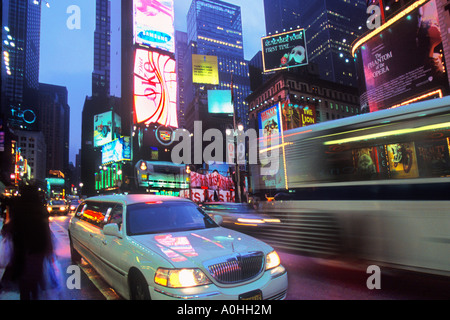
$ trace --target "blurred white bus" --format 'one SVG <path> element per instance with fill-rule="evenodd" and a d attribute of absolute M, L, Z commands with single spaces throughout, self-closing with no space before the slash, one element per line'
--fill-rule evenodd
<path fill-rule="evenodd" d="M 253 186 L 256 192 L 276 194 L 275 201 L 264 203 L 263 210 L 282 219 L 283 232 L 269 232 L 263 236 L 272 245 L 322 257 L 336 257 L 366 260 L 394 267 L 450 276 L 450 96 L 382 111 L 317 124 L 284 132 L 284 144 L 277 146 L 285 152 L 284 165 L 278 174 L 286 179 L 287 189 L 275 190 L 266 187 L 262 179 Z"/>

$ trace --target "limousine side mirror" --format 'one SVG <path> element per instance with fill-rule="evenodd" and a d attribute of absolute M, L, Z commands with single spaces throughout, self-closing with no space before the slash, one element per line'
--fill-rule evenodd
<path fill-rule="evenodd" d="M 118 224 L 116 223 L 112 223 L 108 224 L 103 227 L 103 231 L 104 235 L 114 236 L 120 238 L 122 238 L 122 236 L 119 230 Z"/>

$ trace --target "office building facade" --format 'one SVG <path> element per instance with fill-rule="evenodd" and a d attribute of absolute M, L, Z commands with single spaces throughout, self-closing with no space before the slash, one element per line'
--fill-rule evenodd
<path fill-rule="evenodd" d="M 233 96 L 233 100 L 236 116 L 236 121 L 241 123 L 247 127 L 248 111 L 248 107 L 245 99 L 250 93 L 249 69 L 248 63 L 244 58 L 241 7 L 221 1 L 203 0 L 193 0 L 190 7 L 187 18 L 187 34 L 188 46 L 195 46 L 195 54 L 204 55 L 217 56 L 219 75 L 219 84 L 214 87 L 214 89 L 221 90 L 232 90 Z M 205 86 L 193 84 L 187 95 L 191 97 L 196 96 L 195 91 L 200 89 Z"/>
<path fill-rule="evenodd" d="M 18 107 L 28 104 L 35 100 L 39 84 L 39 67 L 40 45 L 40 4 L 35 1 L 28 1 L 11 0 L 7 1 L 2 1 L 2 55 L 2 91 L 5 95 L 9 104 L 13 104 Z"/>
<path fill-rule="evenodd" d="M 322 79 L 342 84 L 357 87 L 357 79 L 354 58 L 351 54 L 351 44 L 367 29 L 366 22 L 368 16 L 366 12 L 367 6 L 366 1 L 362 0 L 349 1 L 345 0 L 302 0 L 302 25 L 306 30 L 306 34 L 308 53 L 308 61 L 318 64 L 320 75 Z"/>
<path fill-rule="evenodd" d="M 11 179 L 17 165 L 18 151 L 18 131 L 38 131 L 38 105 L 37 107 L 39 80 L 40 30 L 40 3 L 35 1 L 3 0 L 1 13 L 2 21 L 2 36 L 1 79 L 0 131 L 2 142 L 0 146 L 1 180 L 6 185 L 13 185 L 18 180 Z"/>
<path fill-rule="evenodd" d="M 92 74 L 92 96 L 102 95 L 107 96 L 110 94 L 110 57 L 111 35 L 111 23 L 110 0 L 96 0 L 96 26 L 94 34 L 94 70 Z"/>
<path fill-rule="evenodd" d="M 46 171 L 48 175 L 50 170 L 58 170 L 68 174 L 69 155 L 70 109 L 68 102 L 68 92 L 66 87 L 62 86 L 40 83 L 39 86 L 39 127 L 43 134 L 47 145 L 46 154 Z"/>
<path fill-rule="evenodd" d="M 279 33 L 300 28 L 301 24 L 302 1 L 296 0 L 264 0 L 264 7 L 265 19 L 266 31 L 267 35 Z"/>
<path fill-rule="evenodd" d="M 17 144 L 19 153 L 26 161 L 26 165 L 27 167 L 24 173 L 26 174 L 26 180 L 35 180 L 44 181 L 47 176 L 46 166 L 47 156 L 47 145 L 45 141 L 46 140 L 43 133 L 39 131 L 16 130 L 15 132 L 17 135 Z M 25 179 L 21 176 L 21 180 Z"/>

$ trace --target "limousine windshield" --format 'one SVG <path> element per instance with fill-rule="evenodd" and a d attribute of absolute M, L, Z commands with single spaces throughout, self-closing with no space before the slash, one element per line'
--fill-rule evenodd
<path fill-rule="evenodd" d="M 212 228 L 219 227 L 212 219 L 193 203 L 175 202 L 154 202 L 134 204 L 127 207 L 127 235 L 156 234 L 154 233 L 172 232 Z"/>

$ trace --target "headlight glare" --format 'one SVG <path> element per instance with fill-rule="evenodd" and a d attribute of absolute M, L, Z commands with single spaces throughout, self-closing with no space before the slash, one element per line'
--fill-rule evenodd
<path fill-rule="evenodd" d="M 274 268 L 280 265 L 281 262 L 279 257 L 275 250 L 266 255 L 266 270 L 269 270 Z"/>
<path fill-rule="evenodd" d="M 155 283 L 165 286 L 173 288 L 182 288 L 193 287 L 212 283 L 200 269 L 170 269 L 158 268 L 155 274 L 155 278 L 154 279 Z"/>

